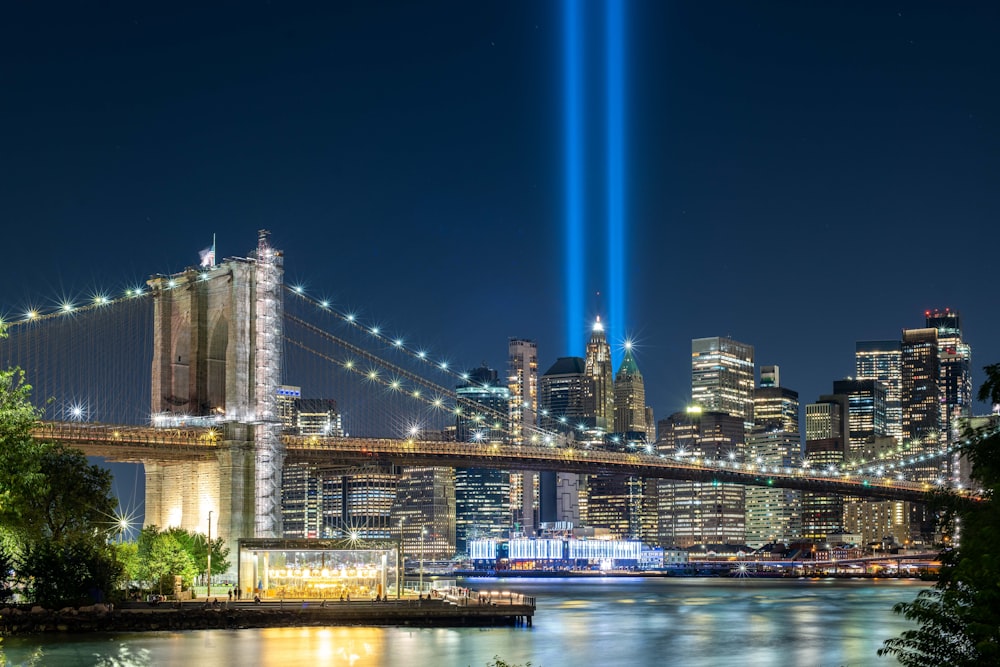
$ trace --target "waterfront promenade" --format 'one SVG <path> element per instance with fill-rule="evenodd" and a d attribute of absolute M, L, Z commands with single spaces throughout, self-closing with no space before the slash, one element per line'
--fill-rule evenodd
<path fill-rule="evenodd" d="M 72 609 L 52 610 L 11 607 L 0 610 L 0 635 L 126 631 L 265 628 L 272 627 L 322 626 L 488 627 L 501 626 L 531 626 L 536 606 L 534 597 L 503 591 L 490 593 L 454 588 L 424 599 L 353 600 L 291 599 L 261 601 L 221 601 L 214 603 L 203 599 L 190 601 L 153 604 L 145 602 L 128 602 L 111 608 L 101 605 Z"/>

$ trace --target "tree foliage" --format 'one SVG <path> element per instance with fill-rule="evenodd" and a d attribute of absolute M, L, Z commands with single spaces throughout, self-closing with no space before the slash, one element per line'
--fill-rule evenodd
<path fill-rule="evenodd" d="M 89 463 L 82 453 L 59 444 L 37 442 L 31 435 L 40 413 L 30 402 L 30 389 L 21 370 L 0 371 L 0 469 L 6 473 L 0 475 L 0 541 L 9 555 L 16 579 L 23 583 L 29 599 L 49 606 L 102 598 L 117 587 L 124 568 L 107 544 L 107 532 L 116 502 L 111 493 L 111 473 Z"/>
<path fill-rule="evenodd" d="M 156 587 L 160 593 L 172 589 L 174 576 L 180 576 L 184 588 L 190 587 L 199 572 L 193 558 L 170 531 L 161 532 L 157 526 L 148 526 L 141 531 L 138 540 L 137 556 L 138 568 L 133 574 L 135 579 L 145 582 L 152 587 Z"/>
<path fill-rule="evenodd" d="M 89 540 L 57 541 L 43 540 L 28 547 L 22 557 L 18 573 L 25 584 L 28 597 L 40 605 L 52 607 L 70 604 L 81 604 L 90 601 L 104 601 L 111 592 L 115 590 L 123 575 L 124 567 L 117 559 L 112 546 Z"/>
<path fill-rule="evenodd" d="M 209 544 L 207 538 L 204 534 L 189 531 L 177 527 L 167 530 L 191 556 L 196 568 L 199 573 L 205 573 L 207 566 L 207 557 L 209 550 Z M 221 574 L 227 571 L 230 565 L 228 558 L 230 551 L 222 538 L 216 538 L 211 541 L 211 563 L 212 575 Z"/>
<path fill-rule="evenodd" d="M 913 602 L 896 604 L 894 611 L 919 624 L 918 628 L 886 641 L 878 654 L 894 656 L 907 667 L 935 667 L 942 665 L 966 667 L 1000 663 L 1000 510 L 996 502 L 1000 488 L 1000 434 L 995 423 L 968 433 L 962 451 L 971 464 L 971 476 L 984 490 L 984 500 L 975 503 L 963 502 L 953 498 L 946 508 L 946 517 L 958 534 L 959 547 L 943 552 L 940 578 L 934 588 L 921 592 Z M 1000 363 L 986 367 L 987 381 L 980 389 L 979 399 L 1000 405 Z"/>

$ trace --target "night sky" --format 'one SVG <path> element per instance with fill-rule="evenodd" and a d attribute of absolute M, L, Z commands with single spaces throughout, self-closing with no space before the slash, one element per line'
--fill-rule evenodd
<path fill-rule="evenodd" d="M 507 338 L 536 338 L 542 371 L 568 351 L 565 326 L 562 11 L 560 2 L 461 2 L 426 3 L 111 3 L 9 2 L 0 15 L 0 205 L 5 256 L 0 274 L 0 311 L 17 313 L 25 304 L 132 283 L 194 264 L 216 232 L 219 256 L 246 256 L 263 227 L 286 254 L 287 278 L 448 357 L 453 365 L 505 367 Z M 903 327 L 922 327 L 925 308 L 959 309 L 976 368 L 1000 361 L 995 254 L 1000 166 L 999 11 L 994 3 L 785 3 L 632 1 L 625 8 L 626 219 L 628 226 L 628 323 L 650 404 L 662 419 L 690 399 L 690 338 L 726 334 L 756 346 L 757 364 L 780 364 L 783 382 L 809 403 L 852 371 L 855 340 L 898 338 Z M 606 215 L 602 3 L 584 3 L 585 172 L 589 317 L 607 312 L 603 223 Z"/>

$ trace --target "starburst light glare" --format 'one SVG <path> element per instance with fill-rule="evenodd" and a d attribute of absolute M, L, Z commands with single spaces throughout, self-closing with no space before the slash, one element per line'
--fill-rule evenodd
<path fill-rule="evenodd" d="M 564 42 L 563 62 L 564 74 L 564 154 L 565 188 L 564 195 L 566 240 L 564 249 L 566 265 L 565 285 L 566 293 L 566 331 L 568 353 L 575 355 L 583 351 L 585 343 L 584 334 L 579 325 L 584 319 L 584 304 L 585 280 L 584 269 L 585 249 L 584 245 L 582 95 L 582 50 L 580 4 L 577 0 L 563 0 L 563 20 Z"/>

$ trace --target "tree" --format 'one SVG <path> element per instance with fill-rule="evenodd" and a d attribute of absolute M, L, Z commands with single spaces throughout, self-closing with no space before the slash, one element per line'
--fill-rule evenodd
<path fill-rule="evenodd" d="M 60 444 L 40 443 L 31 436 L 39 414 L 30 402 L 30 387 L 19 369 L 0 371 L 0 470 L 17 472 L 0 475 L 0 539 L 11 558 L 17 579 L 24 583 L 28 598 L 43 604 L 60 604 L 101 598 L 115 588 L 122 574 L 122 566 L 106 543 L 106 530 L 116 504 L 111 494 L 111 472 L 89 465 L 83 453 Z"/>
<path fill-rule="evenodd" d="M 90 540 L 53 541 L 43 540 L 28 547 L 22 557 L 18 572 L 25 586 L 27 596 L 38 604 L 49 607 L 105 601 L 111 592 L 117 589 L 125 568 L 115 557 L 113 547 Z"/>
<path fill-rule="evenodd" d="M 27 544 L 34 544 L 44 539 L 58 542 L 76 540 L 86 536 L 93 536 L 96 528 L 100 533 L 99 539 L 103 541 L 117 502 L 112 494 L 112 476 L 110 471 L 88 463 L 83 453 L 60 444 L 34 443 L 29 448 L 29 464 L 34 474 L 28 479 L 22 479 L 9 483 L 8 502 L 0 513 L 0 519 Z"/>
<path fill-rule="evenodd" d="M 961 667 L 1000 663 L 1000 509 L 995 501 L 1000 491 L 1000 430 L 995 423 L 967 433 L 961 450 L 971 463 L 971 476 L 983 488 L 983 500 L 976 502 L 964 501 L 953 495 L 942 500 L 946 518 L 953 529 L 958 528 L 959 547 L 941 552 L 941 575 L 934 588 L 921 592 L 913 602 L 896 604 L 894 611 L 919 624 L 917 629 L 903 632 L 900 636 L 885 641 L 878 654 L 895 656 L 902 664 L 911 667 L 934 667 L 945 664 Z M 1000 404 L 1000 364 L 986 366 L 987 380 L 979 391 L 979 400 Z"/>
<path fill-rule="evenodd" d="M 162 532 L 155 526 L 150 526 L 141 530 L 138 541 L 138 559 L 140 563 L 136 578 L 157 587 L 162 595 L 165 586 L 172 589 L 174 576 L 180 576 L 184 587 L 190 587 L 199 572 L 192 557 L 169 531 Z"/>
<path fill-rule="evenodd" d="M 190 555 L 199 573 L 204 573 L 207 567 L 207 555 L 209 550 L 207 538 L 204 534 L 196 533 L 175 527 L 167 530 Z M 216 538 L 211 541 L 212 575 L 225 573 L 229 568 L 230 564 L 228 558 L 230 551 L 222 538 Z"/>

